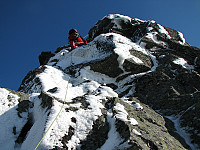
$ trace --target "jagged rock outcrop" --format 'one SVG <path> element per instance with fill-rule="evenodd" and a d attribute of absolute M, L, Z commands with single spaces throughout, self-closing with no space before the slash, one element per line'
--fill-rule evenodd
<path fill-rule="evenodd" d="M 200 125 L 199 118 L 196 112 L 197 112 L 200 97 L 199 96 L 199 81 L 200 74 L 199 65 L 200 53 L 200 49 L 191 46 L 186 42 L 181 33 L 169 28 L 162 26 L 158 24 L 154 21 L 143 21 L 136 19 L 132 19 L 128 22 L 129 18 L 123 19 L 119 16 L 112 16 L 112 15 L 101 20 L 90 30 L 89 35 L 89 39 L 93 39 L 98 33 L 114 32 L 118 33 L 129 38 L 134 42 L 136 42 L 142 47 L 149 50 L 152 55 L 156 57 L 157 63 L 159 64 L 154 72 L 149 73 L 137 79 L 134 83 L 136 86 L 134 96 L 138 97 L 141 101 L 151 106 L 156 110 L 157 110 L 164 115 L 180 115 L 180 126 L 184 127 L 186 131 L 190 132 L 192 139 L 192 143 L 199 143 L 200 139 L 198 135 L 200 131 L 197 126 Z M 193 115 L 190 120 L 187 114 Z"/>
<path fill-rule="evenodd" d="M 54 54 L 49 51 L 50 52 L 42 52 L 39 56 L 39 61 L 40 65 L 46 65 L 51 57 L 55 56 L 55 54 Z"/>
<path fill-rule="evenodd" d="M 199 110 L 200 104 L 199 100 L 200 78 L 199 72 L 200 64 L 199 60 L 200 54 L 199 49 L 191 46 L 186 42 L 181 33 L 169 28 L 163 26 L 153 21 L 144 21 L 116 14 L 105 16 L 105 17 L 97 22 L 95 26 L 89 31 L 88 44 L 77 48 L 70 52 L 67 50 L 67 46 L 60 47 L 56 50 L 55 55 L 44 57 L 44 62 L 36 69 L 29 72 L 20 85 L 19 91 L 30 94 L 30 98 L 16 103 L 16 99 L 9 100 L 6 95 L 4 101 L 11 102 L 14 104 L 12 108 L 4 109 L 4 114 L 0 116 L 1 121 L 5 117 L 13 117 L 22 121 L 17 123 L 12 123 L 12 130 L 8 130 L 9 136 L 4 139 L 10 142 L 9 146 L 0 141 L 0 146 L 4 149 L 18 149 L 23 150 L 36 148 L 42 150 L 50 149 L 53 150 L 76 149 L 85 150 L 115 150 L 162 149 L 166 150 L 173 149 L 196 149 L 200 148 L 200 132 L 199 128 L 200 122 Z"/>

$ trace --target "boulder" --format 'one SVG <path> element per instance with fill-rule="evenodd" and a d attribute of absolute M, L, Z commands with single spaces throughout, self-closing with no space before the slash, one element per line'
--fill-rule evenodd
<path fill-rule="evenodd" d="M 55 54 L 54 54 L 49 51 L 47 52 L 42 52 L 39 56 L 39 61 L 40 65 L 46 65 L 51 57 L 55 56 Z"/>

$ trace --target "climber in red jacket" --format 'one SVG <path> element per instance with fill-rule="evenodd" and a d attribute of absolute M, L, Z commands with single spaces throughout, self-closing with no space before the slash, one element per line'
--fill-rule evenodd
<path fill-rule="evenodd" d="M 73 50 L 76 46 L 80 46 L 85 45 L 87 44 L 87 40 L 83 39 L 77 31 L 76 29 L 71 29 L 69 32 L 69 37 L 68 37 L 70 44 L 71 50 Z"/>

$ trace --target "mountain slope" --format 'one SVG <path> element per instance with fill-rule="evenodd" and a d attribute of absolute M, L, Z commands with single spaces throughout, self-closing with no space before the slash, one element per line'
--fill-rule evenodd
<path fill-rule="evenodd" d="M 199 82 L 199 68 L 200 64 L 199 59 L 199 49 L 191 46 L 186 42 L 181 33 L 174 30 L 160 25 L 154 21 L 144 21 L 116 14 L 111 14 L 98 21 L 94 27 L 89 31 L 88 39 L 89 43 L 70 52 L 65 48 L 61 48 L 53 55 L 45 60 L 47 63 L 28 73 L 18 91 L 30 94 L 27 107 L 23 112 L 23 116 L 16 112 L 16 107 L 21 109 L 25 106 L 20 104 L 24 101 L 16 102 L 16 99 L 12 99 L 14 105 L 9 109 L 2 107 L 3 110 L 0 119 L 7 118 L 5 111 L 11 113 L 7 116 L 21 117 L 22 123 L 17 123 L 11 122 L 12 130 L 8 131 L 10 136 L 5 136 L 0 138 L 11 142 L 10 146 L 4 143 L 1 139 L 1 147 L 3 148 L 27 150 L 36 148 L 41 149 L 55 149 L 53 150 L 65 149 L 101 150 L 130 149 L 198 149 L 200 140 L 199 133 Z M 5 96 L 0 102 L 6 101 L 9 92 L 5 89 L 0 89 Z M 6 125 L 2 124 L 0 127 L 2 130 Z"/>

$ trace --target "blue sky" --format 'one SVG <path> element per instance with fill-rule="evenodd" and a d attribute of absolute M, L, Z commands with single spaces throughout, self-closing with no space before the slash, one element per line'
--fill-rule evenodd
<path fill-rule="evenodd" d="M 72 1 L 66 0 L 0 0 L 0 66 L 1 64 L 0 73 L 0 87 L 3 87 L 15 90 L 18 89 L 23 79 L 29 71 L 39 67 L 38 55 L 43 51 L 55 51 L 57 47 L 62 46 L 67 44 L 68 30 L 75 27 L 80 33 L 83 36 L 87 35 L 88 31 L 93 27 L 98 20 L 102 19 L 105 15 L 112 14 L 119 14 L 126 15 L 132 18 L 138 18 L 144 20 L 153 20 L 162 25 L 182 32 L 187 42 L 193 46 L 200 48 L 200 40 L 199 36 L 200 32 L 199 28 L 200 26 L 200 0 L 129 0 L 76 0 Z"/>

